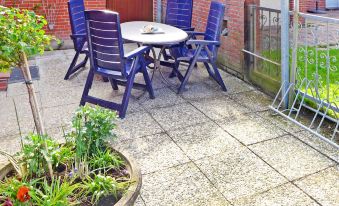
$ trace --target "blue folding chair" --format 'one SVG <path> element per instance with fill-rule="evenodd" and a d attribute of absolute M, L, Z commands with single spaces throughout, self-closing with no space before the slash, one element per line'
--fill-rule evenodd
<path fill-rule="evenodd" d="M 193 0 L 167 0 L 165 23 L 166 24 L 179 28 L 185 31 L 192 31 L 195 29 L 191 27 L 192 18 L 193 4 Z"/>
<path fill-rule="evenodd" d="M 205 32 L 189 32 L 191 37 L 200 36 L 204 36 L 203 40 L 190 39 L 186 43 L 179 46 L 170 49 L 170 53 L 175 59 L 175 69 L 173 70 L 178 76 L 181 81 L 181 84 L 178 90 L 178 93 L 182 93 L 195 66 L 197 62 L 203 62 L 209 74 L 221 87 L 223 91 L 227 91 L 226 87 L 224 83 L 218 70 L 217 63 L 216 65 L 218 49 L 220 45 L 220 38 L 225 9 L 225 5 L 221 3 L 212 1 L 210 7 L 207 24 Z M 188 62 L 189 64 L 188 68 L 184 76 L 181 75 L 178 69 L 180 62 Z M 187 46 L 191 46 L 194 45 L 196 49 L 191 49 Z M 210 64 L 213 68 L 211 70 Z"/>
<path fill-rule="evenodd" d="M 108 11 L 90 10 L 92 11 L 85 11 L 85 15 L 87 31 L 89 50 L 90 61 L 91 65 L 80 104 L 83 105 L 87 102 L 118 111 L 120 118 L 124 118 L 125 116 L 131 94 L 131 90 L 134 86 L 137 89 L 145 89 L 149 92 L 150 98 L 154 99 L 154 93 L 146 67 L 146 63 L 143 55 L 150 50 L 150 47 L 143 46 L 125 55 L 123 48 L 123 42 L 121 34 L 119 13 Z M 94 73 L 108 78 L 114 90 L 118 90 L 118 85 L 126 86 L 122 101 L 120 104 L 97 98 L 89 95 L 89 91 L 93 83 Z M 144 75 L 145 85 L 134 83 L 135 74 L 140 72 Z"/>
<path fill-rule="evenodd" d="M 68 80 L 70 76 L 81 68 L 85 67 L 86 64 L 88 60 L 88 51 L 87 47 L 85 18 L 84 13 L 85 9 L 83 0 L 70 0 L 68 3 L 68 9 L 71 28 L 71 30 L 72 34 L 70 36 L 73 41 L 74 47 L 76 53 L 66 74 L 64 78 L 66 80 Z M 80 54 L 84 54 L 86 55 L 84 60 L 77 65 L 76 64 L 78 60 Z"/>

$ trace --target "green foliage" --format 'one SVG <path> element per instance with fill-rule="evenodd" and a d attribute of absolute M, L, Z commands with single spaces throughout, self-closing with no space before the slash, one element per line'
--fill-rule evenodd
<path fill-rule="evenodd" d="M 113 153 L 109 150 L 105 150 L 107 151 L 100 151 L 89 160 L 89 165 L 91 169 L 104 169 L 104 171 L 105 171 L 112 168 L 115 169 L 119 169 L 124 163 L 124 162 L 118 154 L 114 153 Z"/>
<path fill-rule="evenodd" d="M 83 161 L 87 161 L 91 157 L 92 157 L 98 153 L 98 151 L 103 150 L 109 141 L 114 139 L 115 137 L 113 130 L 116 126 L 114 122 L 116 118 L 116 113 L 110 110 L 99 107 L 84 106 L 79 108 L 76 112 L 72 122 L 73 130 L 70 135 L 75 143 L 76 147 L 76 156 L 77 160 Z"/>
<path fill-rule="evenodd" d="M 42 16 L 37 15 L 32 11 L 25 10 L 21 10 L 17 8 L 9 8 L 0 6 L 0 71 L 5 71 L 9 70 L 11 66 L 17 66 L 21 64 L 21 60 L 20 55 L 23 51 L 27 56 L 30 56 L 43 53 L 46 46 L 50 44 L 51 37 L 45 34 L 45 32 L 43 29 L 47 22 Z"/>
<path fill-rule="evenodd" d="M 54 154 L 52 157 L 53 159 L 53 166 L 59 166 L 60 163 L 68 165 L 68 164 L 73 163 L 74 159 L 74 155 L 75 155 L 74 151 L 74 147 L 66 144 L 67 145 L 62 145 Z"/>
<path fill-rule="evenodd" d="M 77 183 L 73 184 L 72 181 L 68 182 L 69 181 L 62 181 L 60 177 L 58 178 L 53 178 L 51 182 L 50 182 L 45 179 L 44 180 L 41 184 L 41 188 L 34 193 L 31 194 L 31 197 L 35 204 L 33 205 L 54 206 L 62 206 L 75 205 L 76 203 L 77 202 L 71 201 L 71 197 L 75 196 L 74 195 L 73 193 L 77 190 L 81 190 L 81 184 Z"/>
<path fill-rule="evenodd" d="M 109 176 L 96 175 L 94 178 L 88 177 L 86 181 L 84 183 L 84 187 L 85 195 L 87 196 L 92 195 L 92 200 L 91 198 L 92 203 L 96 203 L 100 198 L 110 195 L 112 195 L 116 198 L 117 198 L 119 193 L 124 193 L 128 187 L 129 186 L 129 182 L 119 182 L 115 179 Z"/>
<path fill-rule="evenodd" d="M 47 136 L 43 136 L 35 134 L 31 134 L 24 138 L 28 141 L 24 145 L 21 152 L 18 154 L 20 157 L 22 163 L 26 165 L 29 177 L 37 176 L 39 177 L 44 174 L 48 171 L 47 164 L 47 159 L 51 160 L 59 160 L 55 155 L 59 150 L 59 146 L 57 142 Z M 47 152 L 44 146 L 45 142 L 47 145 Z M 55 161 L 54 165 L 57 163 Z"/>
<path fill-rule="evenodd" d="M 3 181 L 0 181 L 0 202 L 1 206 L 3 201 L 4 202 L 8 198 L 15 206 L 26 206 L 31 205 L 32 200 L 30 200 L 26 202 L 21 202 L 17 199 L 17 195 L 19 190 L 19 188 L 24 186 L 28 188 L 29 190 L 29 195 L 34 195 L 36 190 L 33 186 L 40 180 L 36 180 L 29 182 L 25 180 L 19 180 L 15 178 L 7 178 Z"/>

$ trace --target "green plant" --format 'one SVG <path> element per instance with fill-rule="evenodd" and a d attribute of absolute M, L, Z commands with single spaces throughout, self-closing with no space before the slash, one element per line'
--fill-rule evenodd
<path fill-rule="evenodd" d="M 105 170 L 104 171 L 105 174 L 108 169 L 119 169 L 124 163 L 120 156 L 115 153 L 114 153 L 109 150 L 105 150 L 107 151 L 100 151 L 89 160 L 89 165 L 91 169 L 101 170 Z"/>
<path fill-rule="evenodd" d="M 38 134 L 44 135 L 45 131 L 39 110 L 37 98 L 35 93 L 27 59 L 27 57 L 43 53 L 46 47 L 50 45 L 51 36 L 45 34 L 43 28 L 47 25 L 47 21 L 42 16 L 36 15 L 33 11 L 23 10 L 16 8 L 9 8 L 0 6 L 0 71 L 7 71 L 11 69 L 11 67 L 18 66 L 21 70 L 23 74 L 29 96 L 29 100 L 33 116 L 33 118 Z M 47 165 L 50 175 L 53 176 L 53 171 L 51 163 L 47 160 Z M 45 150 L 48 150 L 46 144 L 44 143 Z"/>
<path fill-rule="evenodd" d="M 32 177 L 35 175 L 39 177 L 44 174 L 48 171 L 47 162 L 50 161 L 52 165 L 57 164 L 52 160 L 58 160 L 55 156 L 59 148 L 58 143 L 46 135 L 30 134 L 25 138 L 27 142 L 23 146 L 22 151 L 18 153 L 19 158 L 21 162 L 27 167 L 28 176 Z M 48 146 L 46 151 L 45 144 Z"/>
<path fill-rule="evenodd" d="M 51 182 L 47 181 L 45 177 L 44 181 L 41 184 L 41 188 L 31 195 L 32 200 L 34 201 L 35 205 L 48 206 L 63 206 L 74 205 L 78 203 L 75 199 L 74 196 L 74 192 L 77 190 L 81 190 L 81 184 L 77 183 L 73 183 L 72 181 L 63 181 L 59 176 L 58 178 L 54 177 L 55 178 L 52 178 Z"/>
<path fill-rule="evenodd" d="M 0 204 L 2 205 L 3 202 L 11 202 L 13 205 L 18 206 L 27 206 L 32 204 L 32 200 L 29 198 L 33 195 L 35 195 L 36 190 L 34 186 L 39 180 L 28 181 L 25 179 L 21 180 L 14 178 L 7 178 L 3 181 L 0 181 Z"/>
<path fill-rule="evenodd" d="M 74 131 L 70 134 L 75 143 L 76 147 L 75 151 L 77 160 L 81 160 L 88 161 L 90 157 L 92 157 L 97 154 L 99 150 L 105 149 L 105 146 L 109 141 L 114 139 L 115 137 L 113 130 L 116 126 L 114 122 L 116 118 L 116 113 L 110 110 L 99 107 L 83 106 L 77 110 L 73 119 L 72 124 Z"/>
<path fill-rule="evenodd" d="M 97 175 L 93 177 L 95 178 L 87 177 L 87 179 L 84 183 L 84 187 L 85 195 L 87 196 L 91 195 L 92 196 L 91 201 L 92 203 L 96 203 L 101 198 L 109 195 L 113 195 L 116 199 L 118 197 L 119 193 L 124 193 L 128 187 L 129 186 L 129 182 L 119 182 L 115 179 L 113 177 L 107 176 Z"/>

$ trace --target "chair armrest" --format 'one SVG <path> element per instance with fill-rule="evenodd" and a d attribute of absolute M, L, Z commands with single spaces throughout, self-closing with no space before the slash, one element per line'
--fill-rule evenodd
<path fill-rule="evenodd" d="M 188 45 L 192 45 L 192 44 L 196 45 L 200 45 L 205 46 L 212 45 L 219 46 L 220 44 L 220 42 L 218 41 L 200 40 L 190 40 L 185 43 Z"/>
<path fill-rule="evenodd" d="M 76 38 L 85 39 L 86 38 L 86 34 L 72 34 L 69 36 L 73 39 L 78 39 Z"/>
<path fill-rule="evenodd" d="M 190 32 L 194 32 L 195 28 L 193 27 L 189 28 L 182 28 L 183 31 Z"/>
<path fill-rule="evenodd" d="M 188 35 L 193 36 L 203 36 L 206 34 L 203 32 L 190 31 L 186 31 Z"/>
<path fill-rule="evenodd" d="M 129 59 L 131 59 L 149 50 L 150 50 L 151 47 L 147 46 L 142 46 L 132 51 L 127 54 L 125 54 L 124 58 Z"/>

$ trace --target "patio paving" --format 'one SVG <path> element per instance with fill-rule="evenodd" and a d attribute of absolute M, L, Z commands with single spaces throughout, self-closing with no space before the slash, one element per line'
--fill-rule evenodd
<path fill-rule="evenodd" d="M 151 100 L 140 91 L 133 91 L 126 119 L 117 120 L 117 140 L 113 145 L 129 152 L 139 162 L 143 176 L 143 184 L 141 193 L 136 202 L 137 206 L 182 205 L 324 205 L 339 205 L 339 169 L 338 162 L 339 152 L 331 146 L 316 139 L 312 135 L 269 111 L 268 107 L 272 99 L 252 86 L 223 71 L 224 82 L 231 90 L 225 93 L 209 78 L 207 73 L 200 67 L 194 71 L 187 90 L 181 95 L 176 94 L 175 88 L 164 84 L 157 73 L 153 82 L 157 99 Z M 48 52 L 43 56 L 29 62 L 39 66 L 41 78 L 35 84 L 40 106 L 47 131 L 53 137 L 62 141 L 63 128 L 68 128 L 74 111 L 78 106 L 88 70 L 83 71 L 69 80 L 64 82 L 63 78 L 74 53 L 71 49 Z M 19 134 L 24 135 L 35 130 L 25 88 L 22 83 L 10 84 L 7 92 L 0 92 L 0 117 L 1 125 L 0 134 L 1 148 L 12 154 L 19 150 Z M 92 94 L 111 100 L 120 100 L 124 90 L 112 91 L 110 84 L 98 80 L 94 82 Z M 0 166 L 6 164 L 6 160 L 0 156 Z M 18 121 L 15 117 L 16 109 L 18 113 Z M 137 81 L 141 81 L 141 76 L 137 76 Z M 15 110 L 13 99 L 17 105 Z M 177 80 L 170 80 L 173 84 Z M 164 67 L 164 73 L 168 74 Z"/>

